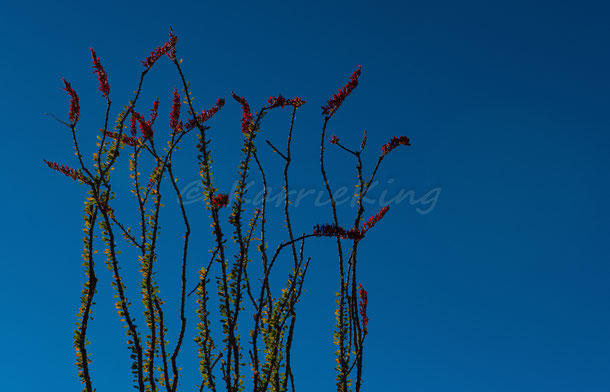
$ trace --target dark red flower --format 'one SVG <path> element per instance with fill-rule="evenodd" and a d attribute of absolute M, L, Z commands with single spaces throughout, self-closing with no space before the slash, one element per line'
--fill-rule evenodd
<path fill-rule="evenodd" d="M 378 222 L 382 219 L 389 209 L 389 206 L 384 206 L 381 211 L 373 216 L 370 217 L 367 222 L 362 225 L 361 226 L 360 230 L 363 234 L 370 229 Z"/>
<path fill-rule="evenodd" d="M 270 97 L 268 101 L 270 105 L 269 108 L 270 109 L 278 107 L 284 108 L 287 104 L 287 100 L 280 94 L 279 96 L 275 97 Z"/>
<path fill-rule="evenodd" d="M 138 138 L 130 137 L 126 135 L 123 134 L 121 138 L 124 143 L 130 146 L 135 146 L 139 144 L 140 143 L 140 139 Z M 110 131 L 106 131 L 105 134 L 106 136 L 116 140 L 118 137 L 118 133 Z"/>
<path fill-rule="evenodd" d="M 134 116 L 135 111 L 134 110 L 131 114 L 130 119 L 130 131 L 133 137 L 134 135 L 134 138 L 137 134 L 137 121 L 138 117 L 137 112 Z"/>
<path fill-rule="evenodd" d="M 158 112 L 159 102 L 159 98 L 157 98 L 153 104 L 153 108 L 151 110 L 151 116 L 149 122 L 150 126 L 152 126 L 156 119 Z"/>
<path fill-rule="evenodd" d="M 151 139 L 153 135 L 154 131 L 152 127 L 157 116 L 159 104 L 159 99 L 157 98 L 153 105 L 151 112 L 150 120 L 146 122 L 145 118 L 134 110 L 132 112 L 132 117 L 136 118 L 140 126 L 141 133 L 145 139 Z M 132 122 L 133 125 L 133 119 Z"/>
<path fill-rule="evenodd" d="M 75 180 L 86 182 L 86 178 L 80 171 L 64 165 L 58 165 L 57 163 L 44 160 L 44 161 L 50 168 L 59 172 Z"/>
<path fill-rule="evenodd" d="M 382 155 L 384 156 L 400 145 L 410 146 L 411 145 L 409 139 L 405 136 L 401 136 L 399 137 L 393 137 L 390 142 L 382 146 L 382 150 L 383 154 Z"/>
<path fill-rule="evenodd" d="M 339 139 L 334 135 L 333 135 L 330 141 L 331 144 L 337 144 L 339 143 Z"/>
<path fill-rule="evenodd" d="M 229 201 L 229 198 L 227 194 L 219 194 L 214 196 L 211 200 L 211 204 L 217 208 L 221 208 L 227 206 Z"/>
<path fill-rule="evenodd" d="M 208 110 L 204 110 L 196 116 L 196 119 L 192 119 L 187 122 L 185 126 L 186 129 L 189 130 L 193 128 L 199 124 L 201 124 L 207 121 L 223 107 L 225 103 L 224 99 L 220 98 L 214 107 Z"/>
<path fill-rule="evenodd" d="M 178 39 L 173 33 L 173 31 L 170 27 L 170 41 L 171 49 L 167 51 L 167 56 L 174 61 L 176 60 L 176 51 L 175 47 L 177 43 Z"/>
<path fill-rule="evenodd" d="M 341 105 L 345 99 L 355 88 L 358 84 L 358 79 L 361 73 L 361 66 L 359 65 L 357 70 L 353 72 L 350 78 L 350 81 L 345 85 L 336 93 L 333 96 L 327 103 L 328 104 L 322 107 L 322 113 L 328 117 L 331 117 Z"/>
<path fill-rule="evenodd" d="M 69 117 L 71 126 L 73 126 L 78 122 L 80 109 L 79 102 L 79 98 L 75 91 L 72 88 L 69 82 L 64 79 L 62 79 L 65 85 L 64 90 L 67 91 L 71 98 L 70 101 L 70 106 Z"/>
<path fill-rule="evenodd" d="M 314 227 L 313 234 L 319 237 L 334 237 L 338 236 L 342 239 L 354 239 L 358 240 L 362 238 L 363 234 L 357 229 L 352 228 L 348 231 L 335 224 L 325 224 L 319 225 L 319 224 Z"/>
<path fill-rule="evenodd" d="M 253 118 L 250 108 L 246 100 L 242 97 L 238 96 L 232 91 L 232 96 L 235 100 L 241 104 L 243 113 L 241 123 L 242 121 L 242 133 L 249 134 L 251 130 L 250 128 Z"/>
<path fill-rule="evenodd" d="M 307 102 L 299 97 L 296 97 L 288 100 L 288 105 L 290 105 L 296 108 L 297 108 L 305 104 Z"/>
<path fill-rule="evenodd" d="M 175 46 L 177 42 L 177 37 L 170 33 L 170 41 L 152 51 L 150 55 L 143 63 L 144 67 L 148 69 L 153 66 L 156 61 L 165 54 L 173 60 L 175 60 Z"/>
<path fill-rule="evenodd" d="M 364 333 L 365 334 L 367 334 L 367 326 L 369 319 L 367 315 L 368 296 L 368 292 L 362 287 L 362 284 L 359 284 L 360 306 L 360 314 L 362 321 L 362 325 Z"/>
<path fill-rule="evenodd" d="M 101 64 L 100 60 L 97 56 L 95 51 L 91 48 L 90 48 L 92 55 L 93 62 L 94 66 L 94 71 L 98 76 L 99 85 L 99 89 L 102 93 L 104 97 L 109 98 L 109 94 L 110 88 L 108 81 L 107 75 L 102 65 Z"/>
<path fill-rule="evenodd" d="M 373 216 L 359 228 L 353 227 L 349 230 L 347 230 L 335 224 L 319 224 L 314 227 L 313 234 L 319 237 L 334 237 L 338 236 L 342 239 L 347 239 L 358 240 L 362 239 L 367 231 L 375 225 L 378 221 L 382 219 L 389 209 L 387 205 L 377 214 Z"/>
<path fill-rule="evenodd" d="M 314 226 L 313 233 L 313 234 L 319 237 L 324 236 L 331 237 L 344 234 L 344 230 L 338 226 L 333 224 L 318 224 Z"/>
<path fill-rule="evenodd" d="M 136 118 L 138 125 L 139 123 L 140 130 L 144 138 L 146 139 L 150 136 L 152 136 L 153 130 L 149 127 L 148 123 L 143 116 L 134 110 L 132 112 L 132 118 Z M 133 120 L 132 123 L 133 125 Z"/>
<path fill-rule="evenodd" d="M 178 92 L 177 88 L 175 88 L 173 94 L 172 109 L 170 113 L 170 119 L 169 124 L 171 129 L 176 133 L 182 129 L 182 125 L 179 120 L 180 115 L 181 101 L 180 95 Z"/>
<path fill-rule="evenodd" d="M 297 108 L 305 104 L 305 101 L 300 98 L 301 97 L 297 97 L 290 99 L 286 99 L 281 94 L 276 97 L 270 97 L 268 101 L 270 105 L 267 109 L 271 109 L 279 107 L 283 108 L 286 106 L 292 106 Z"/>

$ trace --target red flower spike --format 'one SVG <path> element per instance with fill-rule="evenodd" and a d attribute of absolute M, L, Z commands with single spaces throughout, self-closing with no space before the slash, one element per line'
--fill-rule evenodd
<path fill-rule="evenodd" d="M 355 88 L 358 84 L 358 79 L 361 73 L 361 66 L 359 65 L 357 70 L 353 72 L 350 78 L 350 81 L 345 85 L 336 93 L 332 97 L 325 106 L 322 106 L 322 113 L 329 119 L 338 109 L 341 105 L 345 99 Z"/>
<path fill-rule="evenodd" d="M 207 121 L 223 107 L 225 103 L 224 99 L 220 98 L 214 107 L 208 110 L 204 110 L 199 114 L 197 115 L 196 119 L 192 119 L 187 122 L 185 126 L 186 129 L 189 130 L 193 129 L 198 123 L 201 124 Z"/>
<path fill-rule="evenodd" d="M 69 117 L 71 126 L 73 126 L 78 122 L 79 118 L 80 109 L 79 102 L 79 98 L 75 91 L 72 88 L 69 82 L 64 79 L 62 79 L 65 85 L 64 90 L 67 91 L 71 98 L 70 101 L 70 106 Z"/>
<path fill-rule="evenodd" d="M 402 136 L 398 137 L 393 137 L 390 142 L 382 146 L 382 156 L 384 156 L 400 145 L 411 146 L 409 139 L 405 136 Z"/>
<path fill-rule="evenodd" d="M 142 115 L 138 113 L 134 110 L 131 116 L 136 118 L 140 126 L 141 133 L 145 139 L 151 139 L 153 135 L 154 131 L 152 126 L 157 116 L 159 104 L 159 99 L 157 98 L 153 105 L 151 112 L 150 120 L 146 121 Z M 132 122 L 133 125 L 133 119 Z M 133 134 L 133 128 L 132 131 Z"/>
<path fill-rule="evenodd" d="M 170 119 L 169 124 L 171 129 L 176 133 L 180 131 L 182 127 L 179 119 L 180 115 L 181 101 L 180 95 L 178 92 L 177 88 L 175 88 L 173 94 L 172 109 L 170 113 Z"/>
<path fill-rule="evenodd" d="M 279 107 L 283 108 L 286 106 L 292 106 L 297 108 L 305 104 L 305 101 L 300 98 L 301 97 L 297 97 L 290 99 L 285 99 L 281 94 L 276 97 L 270 97 L 268 101 L 270 105 L 267 109 L 271 109 Z"/>
<path fill-rule="evenodd" d="M 152 135 L 152 130 L 150 130 L 147 122 L 142 115 L 137 112 L 135 111 L 136 110 L 132 111 L 132 118 L 136 119 L 142 134 L 145 139 Z"/>
<path fill-rule="evenodd" d="M 331 144 L 338 144 L 339 142 L 339 138 L 338 138 L 334 135 L 333 135 L 330 141 Z"/>
<path fill-rule="evenodd" d="M 360 314 L 362 321 L 362 325 L 364 333 L 365 334 L 367 334 L 367 326 L 369 319 L 367 315 L 368 296 L 368 292 L 362 287 L 362 284 L 359 284 L 360 307 Z"/>
<path fill-rule="evenodd" d="M 319 237 L 334 237 L 338 236 L 342 239 L 361 240 L 367 231 L 373 227 L 376 223 L 382 219 L 389 209 L 387 205 L 377 214 L 373 216 L 364 224 L 359 228 L 354 227 L 349 230 L 346 230 L 335 224 L 319 224 L 314 227 L 313 234 Z"/>
<path fill-rule="evenodd" d="M 384 206 L 381 211 L 375 215 L 370 217 L 367 222 L 362 225 L 360 229 L 361 233 L 363 234 L 370 229 L 378 222 L 382 219 L 389 209 L 389 206 Z"/>
<path fill-rule="evenodd" d="M 140 143 L 140 139 L 138 138 L 130 137 L 126 135 L 123 134 L 121 140 L 126 144 L 130 146 L 135 146 L 139 144 Z M 105 134 L 106 136 L 116 140 L 118 137 L 118 133 L 110 131 L 106 131 Z"/>
<path fill-rule="evenodd" d="M 297 108 L 305 104 L 307 102 L 298 97 L 293 98 L 288 100 L 288 105 L 290 105 L 296 108 Z"/>
<path fill-rule="evenodd" d="M 152 128 L 145 120 L 141 119 L 140 120 L 140 127 L 142 134 L 145 139 L 151 139 L 153 135 L 154 132 Z"/>
<path fill-rule="evenodd" d="M 156 119 L 158 112 L 159 102 L 159 98 L 157 98 L 153 104 L 153 108 L 151 110 L 151 117 L 149 123 L 150 126 L 152 127 L 153 124 Z"/>
<path fill-rule="evenodd" d="M 159 58 L 166 54 L 173 60 L 175 60 L 175 46 L 177 42 L 177 37 L 170 33 L 170 41 L 152 51 L 150 55 L 143 63 L 145 68 L 150 69 Z"/>
<path fill-rule="evenodd" d="M 109 85 L 107 75 L 102 65 L 101 64 L 100 60 L 97 56 L 95 51 L 91 47 L 90 49 L 92 54 L 92 58 L 94 66 L 94 71 L 98 76 L 99 85 L 99 89 L 102 93 L 104 97 L 108 99 L 109 97 L 110 86 Z"/>
<path fill-rule="evenodd" d="M 217 208 L 227 207 L 229 200 L 229 198 L 227 194 L 219 194 L 214 196 L 211 200 L 211 204 Z"/>
<path fill-rule="evenodd" d="M 137 119 L 138 119 L 137 115 L 134 115 L 134 112 L 132 112 L 130 118 L 130 131 L 133 137 L 134 135 L 134 138 L 137 134 Z"/>
<path fill-rule="evenodd" d="M 279 96 L 275 97 L 270 97 L 268 101 L 269 105 L 270 103 L 269 109 L 275 108 L 278 107 L 284 108 L 287 104 L 287 100 L 280 94 Z"/>
<path fill-rule="evenodd" d="M 176 59 L 176 51 L 175 47 L 178 40 L 178 39 L 174 34 L 173 36 L 173 31 L 170 27 L 170 43 L 172 47 L 171 48 L 167 53 L 167 55 L 171 60 L 175 61 Z"/>
<path fill-rule="evenodd" d="M 242 97 L 238 96 L 232 91 L 232 97 L 238 102 L 242 105 L 242 110 L 243 114 L 241 122 L 242 122 L 242 133 L 246 134 L 250 134 L 250 125 L 253 119 L 253 116 L 250 110 L 250 108 L 246 100 Z"/>
<path fill-rule="evenodd" d="M 323 224 L 321 225 L 317 225 L 314 227 L 313 234 L 319 237 L 334 237 L 338 236 L 342 239 L 346 239 L 359 240 L 363 237 L 363 233 L 359 232 L 361 231 L 353 228 L 348 231 L 334 224 Z"/>
<path fill-rule="evenodd" d="M 57 163 L 44 160 L 44 161 L 50 168 L 59 172 L 75 180 L 79 181 L 86 182 L 85 176 L 80 171 L 64 165 L 58 165 Z"/>

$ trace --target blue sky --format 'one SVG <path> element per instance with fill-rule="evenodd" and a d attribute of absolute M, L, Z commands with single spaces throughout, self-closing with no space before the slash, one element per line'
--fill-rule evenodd
<path fill-rule="evenodd" d="M 349 145 L 358 146 L 364 128 L 369 133 L 368 170 L 382 145 L 393 136 L 408 135 L 413 145 L 393 152 L 383 165 L 376 197 L 411 190 L 417 199 L 436 189 L 436 203 L 422 215 L 408 199 L 395 205 L 364 242 L 359 267 L 361 282 L 369 289 L 369 322 L 364 379 L 366 391 L 402 390 L 415 392 L 610 391 L 610 279 L 609 224 L 610 62 L 610 7 L 602 2 L 481 1 L 395 2 L 127 2 L 85 3 L 27 1 L 3 4 L 0 14 L 3 54 L 0 69 L 4 146 L 0 161 L 3 166 L 0 295 L 3 310 L 1 370 L 4 388 L 15 391 L 80 391 L 73 362 L 72 333 L 84 274 L 80 263 L 83 188 L 47 168 L 42 159 L 76 165 L 68 132 L 43 113 L 67 116 L 68 101 L 60 80 L 67 77 L 81 97 L 81 141 L 92 143 L 101 124 L 103 103 L 91 68 L 89 47 L 95 48 L 109 75 L 115 109 L 127 102 L 148 52 L 166 41 L 170 25 L 180 38 L 178 50 L 200 108 L 211 107 L 219 97 L 229 98 L 232 90 L 248 99 L 254 109 L 262 106 L 270 95 L 300 96 L 308 102 L 299 112 L 295 132 L 294 188 L 322 190 L 318 161 L 320 108 L 361 63 L 361 83 L 333 119 L 328 130 Z M 300 307 L 294 347 L 296 380 L 299 390 L 334 390 L 332 334 L 336 269 L 328 240 L 310 244 L 311 267 Z M 100 261 L 100 289 L 91 329 L 93 374 L 98 391 L 131 389 L 127 351 L 117 342 L 124 334 L 111 303 L 110 277 Z M 230 101 L 213 122 L 216 173 L 221 187 L 230 190 L 239 153 L 240 107 Z M 166 120 L 176 76 L 166 58 L 151 72 L 139 108 L 144 112 L 160 96 L 162 121 Z M 180 223 L 167 221 L 158 275 L 164 293 L 170 293 L 179 279 L 172 246 L 178 244 Z M 198 237 L 189 269 L 192 282 L 206 252 L 208 219 L 199 202 L 187 206 Z M 293 214 L 297 232 L 330 220 L 329 207 L 314 207 L 312 198 L 295 207 Z M 329 148 L 330 174 L 335 187 L 354 185 L 350 157 Z M 183 187 L 198 179 L 193 138 L 181 149 L 180 171 Z M 263 127 L 264 138 L 283 143 L 289 112 L 269 114 Z M 191 390 L 199 381 L 192 342 L 179 359 L 184 369 L 183 390 Z M 124 260 L 131 300 L 137 302 L 137 266 Z M 133 212 L 134 202 L 126 197 L 117 204 L 118 211 Z M 271 169 L 280 163 L 261 145 Z M 191 311 L 189 328 L 193 332 L 195 314 Z M 376 213 L 379 205 L 371 205 L 367 213 Z M 277 231 L 275 241 L 285 238 Z"/>

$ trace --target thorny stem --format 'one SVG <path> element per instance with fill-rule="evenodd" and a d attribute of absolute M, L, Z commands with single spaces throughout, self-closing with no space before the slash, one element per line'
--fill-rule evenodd
<path fill-rule="evenodd" d="M 94 296 L 96 292 L 97 280 L 94 269 L 93 248 L 94 232 L 98 209 L 95 207 L 91 213 L 91 206 L 89 203 L 86 208 L 87 210 L 86 219 L 88 227 L 86 228 L 87 234 L 84 241 L 86 242 L 85 251 L 87 270 L 87 281 L 83 292 L 86 296 L 84 308 L 80 313 L 81 317 L 79 332 L 76 337 L 76 343 L 79 362 L 82 367 L 82 380 L 84 381 L 87 392 L 93 391 L 89 369 L 89 361 L 86 347 L 87 343 L 86 338 L 87 328 Z"/>
<path fill-rule="evenodd" d="M 343 250 L 340 237 L 336 236 L 337 249 L 339 258 L 340 292 L 339 306 L 337 318 L 338 320 L 339 355 L 339 381 L 338 385 L 341 389 L 341 392 L 347 392 L 347 377 L 348 375 L 346 371 L 348 366 L 346 357 L 347 355 L 344 343 L 344 310 L 346 298 L 346 292 L 344 270 Z M 333 223 L 339 227 L 339 222 L 336 207 L 336 203 L 329 182 L 325 168 L 324 159 L 326 128 L 330 117 L 325 117 L 321 133 L 320 156 L 320 163 L 321 171 L 326 189 L 330 199 L 331 203 L 333 218 Z"/>
<path fill-rule="evenodd" d="M 284 173 L 284 191 L 285 197 L 284 210 L 286 222 L 286 226 L 288 231 L 290 240 L 293 242 L 294 238 L 288 209 L 289 205 L 288 178 L 288 171 L 291 161 L 291 148 L 292 134 L 297 107 L 293 107 L 293 108 L 288 136 L 286 151 Z M 295 269 L 298 263 L 297 258 L 297 254 L 295 244 L 291 244 L 295 266 Z"/>
<path fill-rule="evenodd" d="M 166 387 L 167 392 L 171 392 L 172 390 L 169 383 L 169 376 L 167 360 L 167 356 L 165 348 L 166 344 L 163 331 L 165 330 L 163 312 L 159 302 L 158 298 L 154 299 L 156 309 L 159 315 L 160 343 L 160 347 L 162 355 L 163 367 L 164 384 Z"/>
<path fill-rule="evenodd" d="M 200 147 L 202 167 L 202 173 L 204 186 L 208 200 L 212 200 L 214 191 L 209 164 L 211 160 L 209 152 L 207 149 L 207 141 L 205 135 L 206 127 L 201 123 L 197 117 L 197 113 L 192 104 L 192 99 L 190 95 L 189 86 L 185 78 L 178 61 L 174 58 L 174 63 L 181 78 L 186 100 L 189 107 L 189 111 L 200 132 Z M 210 206 L 213 222 L 213 227 L 217 248 L 219 251 L 219 261 L 222 267 L 223 282 L 225 293 L 227 292 L 226 281 L 226 273 L 224 245 L 224 241 L 218 214 L 218 210 L 215 206 Z M 225 369 L 224 378 L 228 392 L 233 391 L 230 381 L 229 369 Z M 225 307 L 229 310 L 228 298 L 225 298 Z M 231 358 L 230 350 L 227 354 L 227 361 L 230 362 Z M 229 340 L 229 344 L 232 344 L 232 332 L 230 332 Z"/>

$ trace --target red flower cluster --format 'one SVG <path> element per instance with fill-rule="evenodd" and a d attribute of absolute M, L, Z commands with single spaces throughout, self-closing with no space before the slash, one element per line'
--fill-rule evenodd
<path fill-rule="evenodd" d="M 159 98 L 157 98 L 153 104 L 153 108 L 151 110 L 151 117 L 149 122 L 151 126 L 154 122 L 157 116 L 158 112 L 159 102 Z"/>
<path fill-rule="evenodd" d="M 71 98 L 70 101 L 70 106 L 69 117 L 71 126 L 74 126 L 78 122 L 80 109 L 79 102 L 79 98 L 75 91 L 72 88 L 69 82 L 68 83 L 65 79 L 61 79 L 64 81 L 65 86 L 64 90 L 67 91 Z"/>
<path fill-rule="evenodd" d="M 138 121 L 140 128 L 142 134 L 145 139 L 151 138 L 154 132 L 151 125 L 146 121 L 142 115 L 134 111 L 133 110 L 132 117 L 133 118 L 134 118 Z"/>
<path fill-rule="evenodd" d="M 134 116 L 135 111 L 131 113 L 130 120 L 130 131 L 133 137 L 134 135 L 134 138 L 137 134 L 137 122 L 138 116 L 137 112 Z"/>
<path fill-rule="evenodd" d="M 152 67 L 157 60 L 165 54 L 173 60 L 175 59 L 175 46 L 177 42 L 177 37 L 170 33 L 170 41 L 152 51 L 150 55 L 143 63 L 144 67 L 148 68 Z"/>
<path fill-rule="evenodd" d="M 362 287 L 362 284 L 359 284 L 360 306 L 360 315 L 362 319 L 362 324 L 364 333 L 367 334 L 367 326 L 369 319 L 367 315 L 368 295 L 367 291 Z"/>
<path fill-rule="evenodd" d="M 58 165 L 57 163 L 44 160 L 45 163 L 52 169 L 58 171 L 67 176 L 79 181 L 86 182 L 86 178 L 81 172 L 80 170 L 77 170 L 64 165 Z"/>
<path fill-rule="evenodd" d="M 146 121 L 142 115 L 134 111 L 132 113 L 132 118 L 135 118 L 139 122 L 140 128 L 142 134 L 145 139 L 151 139 L 153 135 L 154 131 L 152 127 L 157 116 L 159 104 L 159 99 L 157 98 L 153 105 L 151 112 L 150 120 Z M 132 133 L 135 132 L 132 127 Z M 133 128 L 133 119 L 132 121 L 132 126 Z"/>
<path fill-rule="evenodd" d="M 313 234 L 319 237 L 334 237 L 338 236 L 342 239 L 354 239 L 358 240 L 362 238 L 363 234 L 357 229 L 352 228 L 348 231 L 335 224 L 325 224 L 319 225 L 319 224 L 314 227 Z"/>
<path fill-rule="evenodd" d="M 332 116 L 341 105 L 347 96 L 355 89 L 358 84 L 358 79 L 361 73 L 361 66 L 359 65 L 357 70 L 353 72 L 350 78 L 350 81 L 345 85 L 336 93 L 333 96 L 328 102 L 326 106 L 322 106 L 322 113 L 328 117 Z"/>
<path fill-rule="evenodd" d="M 242 97 L 238 96 L 232 91 L 232 97 L 238 102 L 242 105 L 242 110 L 243 114 L 241 122 L 242 122 L 242 133 L 246 134 L 250 134 L 250 125 L 253 119 L 253 116 L 250 110 L 250 108 L 246 100 Z"/>
<path fill-rule="evenodd" d="M 126 135 L 123 134 L 121 138 L 122 142 L 130 146 L 135 146 L 139 144 L 140 143 L 140 139 L 138 138 L 130 137 Z M 110 131 L 106 131 L 105 134 L 106 136 L 116 140 L 118 137 L 118 133 Z"/>
<path fill-rule="evenodd" d="M 198 123 L 200 124 L 205 122 L 211 118 L 215 114 L 223 107 L 225 103 L 224 99 L 220 98 L 214 107 L 208 110 L 204 110 L 199 114 L 198 114 L 196 119 L 192 119 L 187 122 L 185 126 L 186 129 L 189 130 L 193 129 Z"/>
<path fill-rule="evenodd" d="M 297 108 L 305 104 L 305 101 L 300 98 L 301 97 L 297 97 L 290 99 L 286 99 L 281 94 L 276 97 L 270 97 L 268 101 L 270 105 L 267 109 L 271 109 L 279 107 L 283 108 L 288 105 Z"/>
<path fill-rule="evenodd" d="M 405 136 L 402 136 L 398 137 L 393 137 L 390 142 L 382 146 L 382 150 L 383 154 L 382 155 L 384 156 L 400 145 L 404 145 L 409 146 L 411 145 L 409 139 Z"/>
<path fill-rule="evenodd" d="M 178 39 L 177 37 L 173 35 L 173 31 L 170 27 L 170 42 L 171 48 L 167 53 L 168 57 L 174 61 L 176 60 L 176 51 L 175 47 L 177 43 Z"/>
<path fill-rule="evenodd" d="M 169 124 L 171 129 L 176 133 L 180 131 L 183 128 L 181 122 L 179 121 L 181 104 L 181 99 L 179 94 L 177 88 L 175 88 L 173 94 L 172 109 L 170 113 L 170 119 Z"/>
<path fill-rule="evenodd" d="M 389 206 L 384 206 L 381 211 L 375 215 L 370 217 L 367 222 L 362 225 L 361 226 L 360 230 L 363 234 L 370 229 L 378 222 L 382 219 L 389 209 Z"/>
<path fill-rule="evenodd" d="M 229 201 L 229 196 L 226 194 L 219 194 L 214 196 L 211 200 L 211 204 L 217 208 L 221 208 L 227 206 Z"/>
<path fill-rule="evenodd" d="M 313 230 L 313 234 L 319 237 L 326 236 L 326 237 L 341 236 L 345 233 L 345 230 L 337 225 L 333 224 L 316 224 Z"/>
<path fill-rule="evenodd" d="M 102 93 L 105 98 L 109 98 L 110 87 L 108 82 L 107 75 L 101 63 L 94 50 L 90 48 L 92 54 L 92 58 L 94 66 L 94 73 L 98 74 L 99 85 L 99 89 Z"/>
<path fill-rule="evenodd" d="M 339 142 L 339 138 L 338 138 L 334 135 L 333 135 L 330 141 L 331 144 L 338 144 Z"/>
<path fill-rule="evenodd" d="M 319 237 L 334 237 L 338 236 L 342 239 L 347 239 L 358 240 L 362 239 L 367 231 L 373 227 L 376 223 L 382 219 L 389 209 L 389 207 L 385 205 L 380 212 L 373 216 L 359 228 L 354 227 L 349 230 L 346 230 L 335 224 L 327 224 L 317 225 L 314 227 L 313 234 Z"/>

